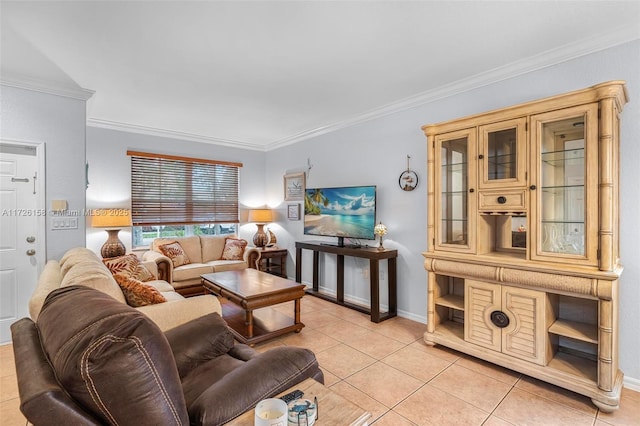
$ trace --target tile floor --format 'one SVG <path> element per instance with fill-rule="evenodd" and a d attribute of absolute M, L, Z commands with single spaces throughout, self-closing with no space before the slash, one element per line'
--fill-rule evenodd
<path fill-rule="evenodd" d="M 640 393 L 624 389 L 620 409 L 612 414 L 600 413 L 588 398 L 573 393 L 445 348 L 426 346 L 421 338 L 426 325 L 401 318 L 394 318 L 378 324 L 370 322 L 366 315 L 307 295 L 302 302 L 302 320 L 306 326 L 300 334 L 292 334 L 255 346 L 260 352 L 277 345 L 292 345 L 310 348 L 315 352 L 325 375 L 325 385 L 372 413 L 370 424 L 378 426 L 433 425 L 482 425 L 491 426 L 514 425 L 591 425 L 596 426 L 619 425 L 640 425 Z M 19 411 L 19 402 L 14 368 L 12 346 L 0 346 L 0 426 L 25 425 L 26 421 Z M 286 304 L 276 307 L 283 313 L 292 315 L 292 306 Z"/>

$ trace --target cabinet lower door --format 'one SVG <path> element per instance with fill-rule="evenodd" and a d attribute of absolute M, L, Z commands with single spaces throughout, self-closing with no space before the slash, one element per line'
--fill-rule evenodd
<path fill-rule="evenodd" d="M 500 311 L 501 307 L 501 285 L 466 279 L 465 282 L 465 312 L 464 333 L 466 341 L 497 351 L 501 351 L 502 342 L 501 329 L 493 324 L 491 320 L 491 314 L 496 311 Z"/>
<path fill-rule="evenodd" d="M 547 362 L 547 349 L 549 342 L 546 325 L 547 299 L 547 293 L 506 286 L 502 286 L 502 308 L 511 320 L 508 326 L 502 329 L 502 352 L 509 355 L 545 366 Z"/>
<path fill-rule="evenodd" d="M 465 341 L 515 357 L 542 365 L 546 365 L 548 356 L 550 350 L 546 324 L 548 323 L 547 317 L 551 315 L 546 293 L 467 279 L 465 283 Z"/>

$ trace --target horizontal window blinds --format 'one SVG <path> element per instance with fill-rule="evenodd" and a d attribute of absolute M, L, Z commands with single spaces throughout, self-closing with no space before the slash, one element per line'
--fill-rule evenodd
<path fill-rule="evenodd" d="M 209 223 L 238 223 L 238 188 L 240 164 L 180 157 L 173 157 L 133 152 L 127 152 L 131 157 L 131 180 L 132 220 L 134 226 Z"/>

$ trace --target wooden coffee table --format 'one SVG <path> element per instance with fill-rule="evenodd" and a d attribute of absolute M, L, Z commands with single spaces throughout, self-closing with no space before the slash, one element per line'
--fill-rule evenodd
<path fill-rule="evenodd" d="M 300 320 L 300 301 L 305 293 L 305 285 L 253 269 L 248 268 L 243 270 L 218 272 L 200 275 L 205 289 L 218 296 L 229 299 L 232 303 L 223 303 L 223 316 L 239 341 L 251 345 L 293 331 L 298 332 L 305 326 Z M 292 318 L 276 310 L 268 307 L 288 301 L 294 301 L 294 317 Z"/>
<path fill-rule="evenodd" d="M 303 398 L 313 401 L 316 396 L 318 400 L 318 419 L 315 424 L 319 426 L 332 425 L 365 426 L 372 415 L 352 402 L 347 400 L 323 385 L 312 379 L 306 379 L 306 380 L 279 395 L 280 396 L 296 389 L 301 389 L 304 393 Z M 254 426 L 254 410 L 252 409 L 227 424 L 235 426 Z"/>

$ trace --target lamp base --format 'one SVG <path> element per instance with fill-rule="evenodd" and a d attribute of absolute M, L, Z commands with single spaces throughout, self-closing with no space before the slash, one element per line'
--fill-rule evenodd
<path fill-rule="evenodd" d="M 109 258 L 122 256 L 126 254 L 126 249 L 123 243 L 118 239 L 119 228 L 114 230 L 107 230 L 109 236 L 107 240 L 101 249 L 101 256 L 104 258 Z"/>
<path fill-rule="evenodd" d="M 264 224 L 257 224 L 258 229 L 256 233 L 253 238 L 253 242 L 256 247 L 261 248 L 265 247 L 267 243 L 267 236 L 265 232 L 264 231 Z"/>

